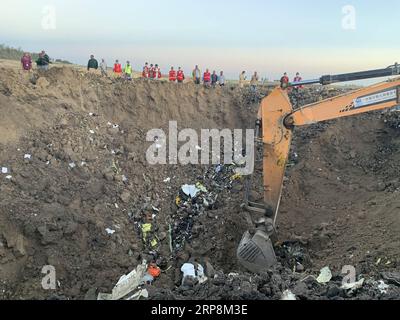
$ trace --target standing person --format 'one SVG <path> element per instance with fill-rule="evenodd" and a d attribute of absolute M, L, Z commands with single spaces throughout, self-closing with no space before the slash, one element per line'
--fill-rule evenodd
<path fill-rule="evenodd" d="M 203 75 L 203 81 L 204 85 L 208 87 L 209 85 L 210 87 L 211 81 L 211 72 L 210 74 L 209 69 L 206 69 L 206 70 Z"/>
<path fill-rule="evenodd" d="M 169 72 L 169 81 L 171 82 L 175 82 L 177 79 L 177 74 L 173 67 L 172 66 Z"/>
<path fill-rule="evenodd" d="M 223 71 L 221 71 L 219 77 L 218 76 L 218 81 L 220 86 L 225 86 L 225 77 Z"/>
<path fill-rule="evenodd" d="M 132 80 L 132 67 L 129 61 L 127 61 L 123 71 L 124 73 L 125 79 L 128 80 Z"/>
<path fill-rule="evenodd" d="M 21 63 L 23 71 L 30 72 L 32 68 L 32 59 L 29 53 L 24 53 L 21 59 Z"/>
<path fill-rule="evenodd" d="M 149 78 L 151 79 L 155 78 L 153 77 L 154 73 L 154 68 L 153 64 L 150 64 L 149 71 Z"/>
<path fill-rule="evenodd" d="M 197 64 L 195 67 L 195 68 L 192 73 L 193 81 L 194 79 L 195 84 L 200 84 L 201 78 L 201 72 Z"/>
<path fill-rule="evenodd" d="M 148 62 L 146 62 L 144 68 L 143 66 L 142 77 L 145 78 L 149 78 L 149 69 Z"/>
<path fill-rule="evenodd" d="M 107 65 L 104 58 L 103 58 L 100 65 L 101 75 L 105 77 L 107 77 Z"/>
<path fill-rule="evenodd" d="M 182 71 L 181 67 L 178 68 L 177 77 L 178 83 L 183 83 L 183 82 L 185 78 L 183 70 Z"/>
<path fill-rule="evenodd" d="M 214 70 L 211 76 L 211 84 L 214 88 L 215 87 L 218 81 L 218 75 L 217 75 L 215 70 Z"/>
<path fill-rule="evenodd" d="M 158 79 L 161 79 L 162 77 L 161 68 L 157 65 L 159 64 L 156 64 L 156 68 L 155 69 L 156 73 L 155 77 Z"/>
<path fill-rule="evenodd" d="M 114 76 L 117 77 L 121 77 L 122 73 L 122 67 L 120 63 L 119 64 L 119 60 L 116 60 L 114 64 L 113 73 L 114 71 Z"/>
<path fill-rule="evenodd" d="M 282 76 L 280 80 L 281 88 L 285 88 L 284 89 L 288 87 L 289 81 L 289 77 L 287 76 L 287 72 L 285 72 L 283 76 Z"/>
<path fill-rule="evenodd" d="M 49 69 L 50 59 L 46 52 L 45 53 L 45 49 L 44 51 L 43 49 L 41 53 L 44 60 L 44 68 L 42 69 L 47 70 Z"/>
<path fill-rule="evenodd" d="M 98 62 L 94 57 L 94 55 L 91 55 L 89 61 L 88 60 L 87 70 L 90 72 L 96 73 L 98 69 Z"/>
<path fill-rule="evenodd" d="M 294 82 L 298 82 L 302 81 L 302 77 L 301 77 L 299 72 L 297 72 L 295 77 L 294 78 L 293 82 L 294 80 Z M 300 86 L 295 86 L 294 88 L 297 92 L 300 89 L 304 88 L 303 87 L 301 84 Z"/>
<path fill-rule="evenodd" d="M 242 88 L 244 87 L 244 83 L 247 78 L 246 76 L 246 72 L 245 71 L 241 71 L 243 72 L 239 75 L 239 87 Z"/>
<path fill-rule="evenodd" d="M 259 79 L 257 72 L 255 72 L 252 77 L 250 83 L 251 88 L 252 92 L 256 92 L 257 87 Z"/>
<path fill-rule="evenodd" d="M 43 53 L 39 53 L 39 56 L 37 60 L 36 61 L 37 66 L 39 70 L 46 70 L 48 69 L 48 65 L 47 61 L 44 57 Z"/>

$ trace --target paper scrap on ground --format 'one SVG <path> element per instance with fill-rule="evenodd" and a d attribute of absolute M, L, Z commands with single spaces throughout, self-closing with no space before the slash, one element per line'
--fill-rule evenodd
<path fill-rule="evenodd" d="M 108 229 L 107 227 L 106 232 L 111 235 L 115 233 L 115 230 L 110 229 L 109 227 Z"/>
<path fill-rule="evenodd" d="M 341 286 L 341 289 L 347 290 L 351 290 L 353 291 L 358 289 L 362 287 L 365 279 L 358 280 L 360 281 L 350 283 L 346 283 Z"/>
<path fill-rule="evenodd" d="M 316 279 L 318 283 L 328 283 L 332 278 L 332 274 L 330 269 L 328 268 L 330 267 L 324 267 L 324 268 L 320 270 L 320 274 L 317 279 Z"/>
<path fill-rule="evenodd" d="M 198 192 L 199 194 L 200 190 L 194 185 L 187 185 L 187 184 L 182 186 L 182 190 L 186 195 L 192 197 L 190 198 L 195 198 Z"/>
<path fill-rule="evenodd" d="M 290 301 L 292 301 L 297 300 L 295 295 L 289 290 L 285 290 L 282 295 L 281 300 Z"/>
<path fill-rule="evenodd" d="M 4 167 L 2 167 L 1 172 L 4 174 L 8 173 L 8 168 Z"/>

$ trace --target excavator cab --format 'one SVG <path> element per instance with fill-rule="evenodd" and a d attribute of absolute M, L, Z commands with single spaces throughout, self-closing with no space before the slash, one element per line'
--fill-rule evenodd
<path fill-rule="evenodd" d="M 247 213 L 246 218 L 251 229 L 244 234 L 237 250 L 237 257 L 240 263 L 247 269 L 255 273 L 261 273 L 278 263 L 271 239 L 276 229 L 276 224 L 280 203 L 286 166 L 288 159 L 294 126 L 307 125 L 327 120 L 334 119 L 387 108 L 399 109 L 400 103 L 400 78 L 394 79 L 328 99 L 293 110 L 287 92 L 287 88 L 315 84 L 325 85 L 340 82 L 400 75 L 400 67 L 397 63 L 386 68 L 353 73 L 323 76 L 318 79 L 289 83 L 286 88 L 278 87 L 262 100 L 259 110 L 256 126 L 256 141 L 261 142 L 263 147 L 263 171 L 264 203 L 252 203 L 247 196 L 251 186 L 246 187 L 247 193 L 245 201 L 245 206 Z"/>

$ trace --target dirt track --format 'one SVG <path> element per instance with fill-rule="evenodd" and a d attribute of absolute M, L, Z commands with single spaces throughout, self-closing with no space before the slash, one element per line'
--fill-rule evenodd
<path fill-rule="evenodd" d="M 150 166 L 145 160 L 147 130 L 155 128 L 167 129 L 169 120 L 177 120 L 179 128 L 252 128 L 258 103 L 239 90 L 227 88 L 211 90 L 189 84 L 149 83 L 139 79 L 129 83 L 97 78 L 67 67 L 51 69 L 46 75 L 39 75 L 35 85 L 22 78 L 15 69 L 0 65 L 0 166 L 10 169 L 11 180 L 0 174 L 0 298 L 44 299 L 53 297 L 67 299 L 95 298 L 98 292 L 110 292 L 120 276 L 132 270 L 145 259 L 155 259 L 164 271 L 149 288 L 150 298 L 261 299 L 279 299 L 284 290 L 291 289 L 300 299 L 368 298 L 372 299 L 399 298 L 400 188 L 400 137 L 398 113 L 375 113 L 297 129 L 278 224 L 277 250 L 282 264 L 262 276 L 249 275 L 236 262 L 235 249 L 247 225 L 240 206 L 243 201 L 243 180 L 231 181 L 229 168 L 215 176 L 215 167 L 191 166 Z M 200 215 L 178 207 L 175 202 L 181 185 L 201 182 L 219 197 Z M 181 286 L 181 265 L 192 258 L 205 265 L 212 265 L 218 275 L 204 284 Z M 190 234 L 183 249 L 171 254 L 168 238 L 168 226 L 190 221 Z M 340 289 L 343 265 L 355 265 L 359 277 L 368 280 L 363 288 L 352 294 Z M 149 211 L 156 215 L 153 221 L 159 241 L 156 255 L 152 255 L 140 231 L 140 226 Z M 41 289 L 41 267 L 52 264 L 56 269 L 59 286 L 55 292 Z M 320 268 L 329 265 L 334 274 L 331 284 L 321 285 L 307 275 L 318 276 Z M 319 91 L 312 89 L 306 92 L 305 102 L 337 94 L 339 89 Z M 377 286 L 380 279 L 391 285 L 386 294 L 381 293 Z M 255 185 L 253 198 L 261 197 L 262 186 Z M 115 229 L 115 234 L 107 235 L 106 228 Z M 255 181 L 259 180 L 261 173 L 258 169 Z M 24 159 L 25 154 L 32 155 L 31 159 Z"/>

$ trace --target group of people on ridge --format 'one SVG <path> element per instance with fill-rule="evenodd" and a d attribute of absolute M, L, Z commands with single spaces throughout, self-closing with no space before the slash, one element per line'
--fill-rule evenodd
<path fill-rule="evenodd" d="M 50 58 L 49 57 L 44 50 L 43 51 L 39 53 L 38 59 L 35 61 L 39 70 L 48 70 L 50 62 Z M 22 57 L 21 60 L 22 67 L 23 71 L 29 72 L 32 70 L 32 66 L 33 64 L 31 55 L 29 53 L 25 52 Z"/>
<path fill-rule="evenodd" d="M 218 76 L 215 70 L 212 74 L 207 68 L 203 75 L 197 64 L 192 72 L 192 78 L 195 84 L 201 84 L 201 82 L 208 87 L 215 87 L 218 83 L 221 87 L 225 85 L 225 78 L 224 73 L 222 70 Z M 114 77 L 121 77 L 131 81 L 132 77 L 133 71 L 130 61 L 127 61 L 123 68 L 119 60 L 116 60 L 112 69 Z M 87 71 L 97 73 L 99 68 L 102 76 L 108 76 L 106 59 L 102 59 L 100 66 L 93 55 L 91 55 L 87 65 Z M 154 79 L 161 79 L 162 75 L 161 70 L 158 64 L 153 65 L 146 62 L 143 68 L 142 75 L 143 78 Z M 185 74 L 180 66 L 177 71 L 172 66 L 168 75 L 168 81 L 182 83 L 185 79 Z M 39 70 L 48 70 L 50 62 L 50 58 L 43 49 L 43 51 L 39 53 L 36 63 Z M 31 71 L 32 67 L 32 56 L 28 53 L 24 53 L 21 59 L 21 62 L 23 71 Z M 255 92 L 259 81 L 259 76 L 255 71 L 250 80 L 250 89 Z M 286 71 L 280 80 L 281 87 L 286 88 L 290 81 Z M 246 72 L 244 70 L 239 76 L 239 87 L 243 88 L 246 80 Z M 298 71 L 293 80 L 295 83 L 303 80 Z M 303 88 L 302 85 L 292 87 L 296 90 Z"/>

